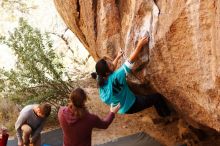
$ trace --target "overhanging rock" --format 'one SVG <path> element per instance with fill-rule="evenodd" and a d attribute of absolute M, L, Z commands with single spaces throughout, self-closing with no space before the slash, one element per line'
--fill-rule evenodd
<path fill-rule="evenodd" d="M 107 56 L 114 58 L 121 47 L 125 52 L 125 56 L 129 56 L 136 44 L 138 39 L 149 32 L 151 38 L 150 49 L 144 48 L 136 64 L 143 67 L 135 74 L 138 78 L 140 82 L 145 83 L 150 81 L 156 90 L 166 96 L 180 114 L 193 122 L 199 123 L 214 129 L 220 132 L 220 108 L 219 104 L 220 100 L 220 49 L 218 48 L 220 45 L 220 0 L 201 1 L 197 0 L 174 1 L 154 0 L 67 0 L 54 0 L 58 11 L 68 26 L 77 36 L 87 49 L 96 61 L 103 56 Z"/>

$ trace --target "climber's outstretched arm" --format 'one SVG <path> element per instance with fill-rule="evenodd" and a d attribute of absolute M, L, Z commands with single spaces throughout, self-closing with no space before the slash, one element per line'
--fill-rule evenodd
<path fill-rule="evenodd" d="M 138 58 L 137 57 L 141 50 L 144 45 L 148 43 L 149 39 L 149 37 L 144 37 L 139 40 L 137 45 L 133 53 L 130 55 L 129 60 L 131 63 L 136 62 L 134 61 Z"/>
<path fill-rule="evenodd" d="M 118 61 L 122 56 L 123 55 L 123 51 L 121 50 L 120 50 L 117 55 L 113 62 L 112 62 L 114 66 L 114 71 L 116 69 Z"/>

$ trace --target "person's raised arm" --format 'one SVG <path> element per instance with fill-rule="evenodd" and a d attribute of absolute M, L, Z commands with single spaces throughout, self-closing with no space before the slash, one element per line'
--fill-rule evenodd
<path fill-rule="evenodd" d="M 149 37 L 144 37 L 142 38 L 138 41 L 138 42 L 136 47 L 133 53 L 130 55 L 129 60 L 131 63 L 134 63 L 137 58 L 138 55 L 142 49 L 143 46 L 148 43 Z"/>
<path fill-rule="evenodd" d="M 116 69 L 118 61 L 122 56 L 123 55 L 123 51 L 121 50 L 120 50 L 117 55 L 113 62 L 112 62 L 114 66 L 114 71 Z"/>

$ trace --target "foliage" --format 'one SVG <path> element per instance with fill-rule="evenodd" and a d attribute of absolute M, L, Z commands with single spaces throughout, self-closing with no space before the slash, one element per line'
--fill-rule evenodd
<path fill-rule="evenodd" d="M 37 101 L 39 102 L 46 101 L 57 107 L 64 104 L 68 95 L 71 85 L 69 84 L 70 80 L 69 76 L 64 72 L 64 68 L 58 56 L 57 56 L 52 48 L 52 43 L 49 38 L 47 34 L 42 35 L 39 30 L 31 27 L 26 21 L 21 18 L 19 21 L 19 26 L 15 29 L 13 33 L 10 33 L 9 37 L 5 37 L 1 36 L 0 42 L 6 45 L 12 49 L 17 59 L 16 68 L 10 71 L 0 70 L 0 91 L 4 96 L 9 98 L 15 101 L 20 104 L 25 104 L 32 103 Z"/>
<path fill-rule="evenodd" d="M 6 98 L 4 98 L 0 97 L 1 102 L 0 107 L 0 126 L 3 126 L 8 128 L 6 129 L 10 132 L 12 132 L 14 129 L 14 124 L 16 120 L 19 113 L 18 108 L 13 102 Z"/>

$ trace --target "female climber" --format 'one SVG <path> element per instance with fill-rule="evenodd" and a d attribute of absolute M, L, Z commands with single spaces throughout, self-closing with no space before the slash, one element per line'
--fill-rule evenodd
<path fill-rule="evenodd" d="M 100 97 L 102 101 L 108 105 L 112 105 L 110 104 L 116 105 L 120 102 L 120 109 L 117 113 L 124 114 L 132 114 L 153 106 L 155 107 L 158 114 L 163 117 L 170 115 L 170 111 L 167 106 L 164 100 L 162 95 L 158 93 L 145 96 L 138 96 L 133 93 L 129 88 L 126 79 L 126 75 L 130 73 L 134 63 L 142 49 L 143 46 L 148 43 L 148 37 L 142 37 L 138 42 L 136 47 L 134 51 L 127 60 L 120 68 L 116 70 L 117 64 L 123 53 L 121 50 L 116 57 L 113 62 L 108 61 L 104 59 L 99 60 L 96 64 L 95 69 L 96 67 L 96 72 L 94 72 L 90 75 L 95 79 L 96 79 L 98 84 Z"/>

